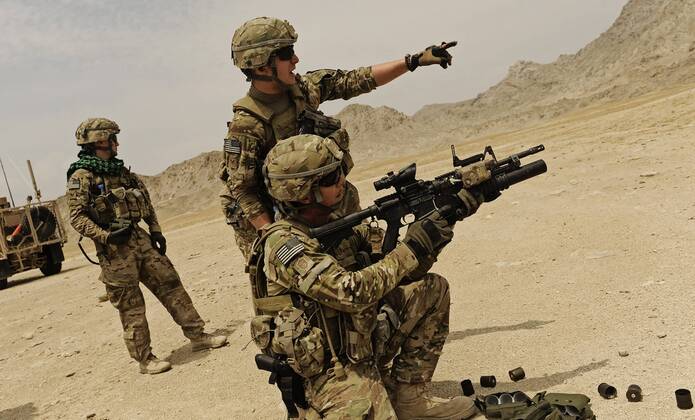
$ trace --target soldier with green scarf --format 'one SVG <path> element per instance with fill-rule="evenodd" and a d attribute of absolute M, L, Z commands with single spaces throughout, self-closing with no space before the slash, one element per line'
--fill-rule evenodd
<path fill-rule="evenodd" d="M 170 370 L 171 363 L 158 359 L 151 351 L 149 330 L 145 312 L 145 301 L 139 286 L 141 281 L 164 306 L 192 344 L 193 351 L 221 347 L 227 342 L 226 336 L 204 333 L 204 322 L 198 313 L 166 253 L 166 243 L 147 190 L 141 180 L 127 168 L 117 156 L 119 126 L 115 122 L 105 118 L 90 118 L 80 124 L 76 132 L 77 145 L 81 147 L 78 158 L 68 169 L 67 195 L 71 224 L 79 234 L 93 240 L 101 269 L 100 279 L 105 285 L 108 299 L 119 312 L 124 332 L 123 337 L 130 356 L 139 362 L 140 373 L 155 374 Z M 149 226 L 149 233 L 137 224 L 142 220 Z"/>

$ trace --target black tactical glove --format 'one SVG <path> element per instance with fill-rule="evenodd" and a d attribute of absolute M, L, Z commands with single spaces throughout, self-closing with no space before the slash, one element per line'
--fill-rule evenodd
<path fill-rule="evenodd" d="M 161 232 L 152 232 L 150 233 L 152 247 L 160 253 L 160 255 L 165 255 L 167 247 L 165 238 Z"/>
<path fill-rule="evenodd" d="M 436 256 L 441 248 L 453 239 L 453 232 L 452 228 L 446 220 L 442 217 L 438 211 L 433 211 L 423 218 L 411 224 L 408 229 L 404 239 L 404 243 L 409 246 L 420 262 L 421 257 L 428 256 Z"/>
<path fill-rule="evenodd" d="M 443 42 L 437 46 L 433 45 L 426 48 L 425 50 L 413 55 L 408 54 L 405 58 L 406 66 L 412 73 L 417 67 L 438 64 L 445 69 L 452 64 L 452 57 L 447 49 L 457 45 L 457 41 L 452 41 L 450 42 Z"/>
<path fill-rule="evenodd" d="M 131 226 L 127 226 L 116 230 L 109 233 L 106 240 L 107 244 L 118 245 L 125 244 L 129 240 L 132 228 Z"/>

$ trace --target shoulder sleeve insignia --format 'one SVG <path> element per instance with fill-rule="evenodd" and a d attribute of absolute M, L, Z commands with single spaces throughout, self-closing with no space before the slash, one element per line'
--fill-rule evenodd
<path fill-rule="evenodd" d="M 224 139 L 224 151 L 229 153 L 236 154 L 240 154 L 241 152 L 241 143 L 239 140 L 235 139 Z"/>
<path fill-rule="evenodd" d="M 74 179 L 70 179 L 68 183 L 68 188 L 69 190 L 80 189 L 81 185 L 80 180 L 76 178 L 72 178 Z"/>
<path fill-rule="evenodd" d="M 290 239 L 278 249 L 276 253 L 276 257 L 287 267 L 290 262 L 304 251 L 304 245 L 298 238 L 294 236 Z"/>

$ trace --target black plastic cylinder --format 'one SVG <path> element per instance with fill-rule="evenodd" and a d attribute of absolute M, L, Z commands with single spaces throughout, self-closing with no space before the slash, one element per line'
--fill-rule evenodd
<path fill-rule="evenodd" d="M 626 394 L 627 400 L 630 402 L 638 402 L 642 401 L 642 390 L 640 386 L 635 384 L 633 384 L 628 387 Z"/>
<path fill-rule="evenodd" d="M 475 391 L 471 380 L 469 379 L 464 379 L 460 384 L 462 389 L 463 395 L 466 396 L 470 396 L 475 394 Z"/>
<path fill-rule="evenodd" d="M 606 383 L 601 383 L 598 387 L 598 392 L 603 398 L 607 399 L 611 399 L 616 397 L 617 395 L 617 391 L 615 387 Z"/>
<path fill-rule="evenodd" d="M 508 372 L 509 374 L 510 379 L 515 382 L 519 381 L 525 378 L 525 373 L 522 367 L 518 367 L 514 369 L 513 369 Z"/>
<path fill-rule="evenodd" d="M 486 376 L 481 376 L 480 379 L 480 384 L 482 387 L 489 388 L 494 388 L 496 385 L 496 377 L 493 375 L 490 375 Z"/>
<path fill-rule="evenodd" d="M 692 409 L 693 405 L 691 397 L 691 393 L 688 389 L 682 388 L 675 391 L 676 400 L 678 408 L 685 410 L 686 409 Z"/>

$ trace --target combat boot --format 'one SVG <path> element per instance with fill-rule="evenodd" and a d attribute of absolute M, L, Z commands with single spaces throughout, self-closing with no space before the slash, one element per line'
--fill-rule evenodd
<path fill-rule="evenodd" d="M 147 359 L 139 364 L 140 368 L 140 373 L 145 374 L 156 374 L 160 373 L 165 372 L 171 369 L 171 363 L 167 361 L 161 360 L 152 354 L 150 354 Z"/>
<path fill-rule="evenodd" d="M 211 348 L 217 348 L 223 346 L 227 343 L 227 337 L 223 335 L 214 335 L 203 333 L 200 337 L 190 340 L 192 344 L 192 351 L 199 351 Z"/>
<path fill-rule="evenodd" d="M 427 420 L 434 419 L 438 420 L 451 419 L 466 419 L 476 414 L 477 410 L 472 399 L 461 396 L 450 399 L 438 398 L 428 394 L 425 383 L 412 384 L 398 382 L 396 387 L 395 398 L 393 404 L 398 420 Z"/>

